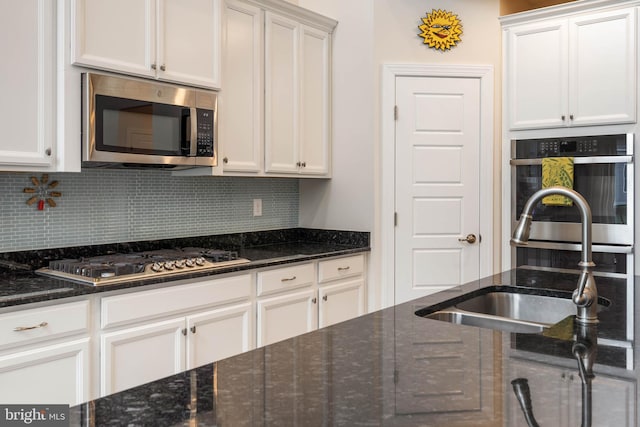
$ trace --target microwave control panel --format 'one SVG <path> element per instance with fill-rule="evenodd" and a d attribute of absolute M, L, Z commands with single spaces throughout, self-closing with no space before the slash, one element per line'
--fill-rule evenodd
<path fill-rule="evenodd" d="M 196 111 L 197 119 L 197 148 L 196 157 L 214 157 L 214 111 L 205 109 L 198 108 Z"/>

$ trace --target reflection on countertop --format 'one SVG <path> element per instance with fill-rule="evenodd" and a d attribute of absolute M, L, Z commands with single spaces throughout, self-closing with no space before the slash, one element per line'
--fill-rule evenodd
<path fill-rule="evenodd" d="M 158 426 L 271 425 L 344 425 L 397 426 L 435 425 L 460 426 L 526 426 L 526 420 L 511 381 L 526 378 L 534 417 L 540 425 L 557 425 L 560 419 L 568 425 L 579 425 L 587 408 L 593 426 L 613 426 L 638 425 L 638 341 L 621 339 L 632 326 L 618 323 L 618 316 L 605 317 L 594 334 L 587 334 L 591 370 L 589 407 L 584 408 L 582 371 L 576 357 L 587 353 L 576 352 L 584 343 L 579 333 L 565 339 L 511 333 L 454 324 L 417 317 L 415 310 L 438 304 L 486 286 L 531 284 L 529 273 L 513 270 L 403 304 L 398 305 L 135 388 L 71 408 L 72 425 L 154 425 Z M 575 275 L 536 272 L 535 284 L 543 289 L 565 281 L 575 285 Z M 623 348 L 625 362 L 609 352 L 609 348 Z M 638 323 L 639 314 L 636 309 L 628 318 Z M 613 300 L 612 311 L 620 309 L 619 302 Z M 536 337 L 535 344 L 527 345 L 529 339 Z M 636 277 L 636 286 L 640 286 L 640 277 Z M 614 282 L 601 287 L 617 286 Z"/>

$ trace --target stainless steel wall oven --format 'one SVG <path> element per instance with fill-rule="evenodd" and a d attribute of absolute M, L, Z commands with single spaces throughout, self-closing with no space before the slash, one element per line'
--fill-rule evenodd
<path fill-rule="evenodd" d="M 633 339 L 633 280 L 634 198 L 633 133 L 596 136 L 511 140 L 511 230 L 514 229 L 526 202 L 533 193 L 542 188 L 542 162 L 545 157 L 572 157 L 574 167 L 574 189 L 584 196 L 591 207 L 593 216 L 593 259 L 596 265 L 594 270 L 600 296 L 617 300 L 615 316 L 620 319 L 627 319 L 626 340 Z M 529 244 L 525 247 L 512 247 L 511 262 L 513 268 L 563 273 L 579 273 L 581 230 L 579 209 L 569 206 L 551 206 L 540 203 L 534 210 Z M 625 337 L 616 336 L 615 340 L 624 340 Z"/>

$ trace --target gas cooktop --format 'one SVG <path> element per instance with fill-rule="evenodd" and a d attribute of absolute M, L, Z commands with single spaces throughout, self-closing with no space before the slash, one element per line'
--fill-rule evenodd
<path fill-rule="evenodd" d="M 51 261 L 48 266 L 35 271 L 44 275 L 57 277 L 96 286 L 163 276 L 178 276 L 194 272 L 201 272 L 250 262 L 250 260 L 238 257 L 238 253 L 234 251 L 190 247 L 186 248 L 166 249 L 159 250 L 98 256 L 86 258 L 66 259 Z"/>

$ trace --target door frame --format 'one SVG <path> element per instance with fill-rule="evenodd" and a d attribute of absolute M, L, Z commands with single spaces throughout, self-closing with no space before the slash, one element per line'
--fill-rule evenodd
<path fill-rule="evenodd" d="M 392 306 L 395 302 L 395 226 L 394 222 L 395 206 L 395 119 L 394 112 L 396 92 L 395 82 L 397 77 L 454 77 L 480 79 L 480 190 L 482 194 L 491 195 L 491 197 L 480 197 L 480 233 L 484 247 L 480 252 L 480 278 L 492 274 L 493 256 L 494 247 L 493 242 L 493 163 L 494 135 L 494 71 L 492 65 L 437 65 L 415 64 L 383 64 L 382 70 L 381 125 L 381 148 L 380 152 L 381 178 L 380 186 L 381 192 L 380 226 L 381 260 L 394 260 L 394 263 L 380 262 L 380 274 L 382 286 L 381 293 L 382 308 Z"/>

